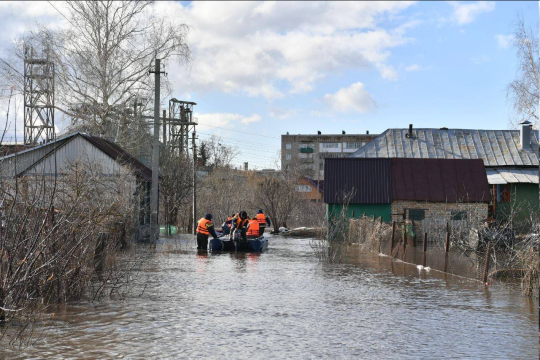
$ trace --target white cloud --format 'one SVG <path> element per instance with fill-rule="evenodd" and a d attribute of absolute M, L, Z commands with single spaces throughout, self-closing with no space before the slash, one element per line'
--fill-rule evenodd
<path fill-rule="evenodd" d="M 375 68 L 385 80 L 396 80 L 399 74 L 389 63 L 392 49 L 412 41 L 406 34 L 407 30 L 417 25 L 418 21 L 400 20 L 402 12 L 415 2 L 194 2 L 184 6 L 179 2 L 155 2 L 156 12 L 180 19 L 191 27 L 189 40 L 194 60 L 188 69 L 174 62 L 168 64 L 167 72 L 173 83 L 181 84 L 181 91 L 187 93 L 216 91 L 264 98 L 269 100 L 280 99 L 290 93 L 301 93 L 313 90 L 321 80 L 333 74 L 360 68 Z M 7 31 L 0 35 L 0 44 L 23 32 L 27 25 L 38 19 L 45 24 L 59 24 L 67 22 L 49 3 L 29 2 L 0 3 L 0 20 Z M 379 25 L 386 19 L 392 19 L 393 23 L 400 21 L 394 28 Z M 60 2 L 53 5 L 64 12 Z"/>
<path fill-rule="evenodd" d="M 514 38 L 514 36 L 510 34 L 511 35 L 505 35 L 499 34 L 495 36 L 495 38 L 497 41 L 499 47 L 502 48 L 508 48 L 509 46 L 512 42 Z"/>
<path fill-rule="evenodd" d="M 205 130 L 216 130 L 216 128 L 229 128 L 233 127 L 238 124 L 248 124 L 261 121 L 261 117 L 257 114 L 253 114 L 250 116 L 245 116 L 240 114 L 232 113 L 195 113 L 194 115 L 198 122 L 199 122 L 198 129 Z"/>
<path fill-rule="evenodd" d="M 492 11 L 495 7 L 495 3 L 493 2 L 477 1 L 479 2 L 464 2 L 452 1 L 448 3 L 450 3 L 454 9 L 453 14 L 453 20 L 457 22 L 460 25 L 462 25 L 473 22 L 479 14 Z"/>
<path fill-rule="evenodd" d="M 412 40 L 404 35 L 410 27 L 416 26 L 419 22 L 407 22 L 393 29 L 381 28 L 378 23 L 389 17 L 396 15 L 411 6 L 412 2 L 247 2 L 221 3 L 195 2 L 185 7 L 176 2 L 157 2 L 155 7 L 184 19 L 192 28 L 189 38 L 194 57 L 194 61 L 189 72 L 178 68 L 167 71 L 189 90 L 202 92 L 217 91 L 278 100 L 290 93 L 301 93 L 310 91 L 323 79 L 331 74 L 354 68 L 376 68 L 383 79 L 395 80 L 399 77 L 395 69 L 388 63 L 392 49 Z"/>
<path fill-rule="evenodd" d="M 0 22 L 2 25 L 2 32 L 0 32 L 0 47 L 5 47 L 19 37 L 30 27 L 37 23 L 52 27 L 58 27 L 65 26 L 67 22 L 57 11 L 56 9 L 47 2 L 41 1 L 34 2 L 12 1 L 4 1 L 0 3 Z M 65 11 L 65 5 L 59 1 L 53 4 L 60 11 Z M 3 49 L 0 49 L 0 54 L 2 53 Z"/>
<path fill-rule="evenodd" d="M 421 68 L 420 66 L 416 64 L 413 64 L 405 67 L 405 71 L 410 72 L 412 72 L 421 70 Z"/>
<path fill-rule="evenodd" d="M 340 112 L 353 112 L 364 113 L 377 107 L 377 105 L 371 96 L 360 81 L 345 88 L 343 88 L 333 94 L 326 94 L 323 99 L 332 110 Z"/>
<path fill-rule="evenodd" d="M 388 80 L 393 81 L 397 80 L 399 76 L 396 71 L 392 66 L 384 64 L 377 64 L 377 67 L 380 73 L 383 78 Z"/>

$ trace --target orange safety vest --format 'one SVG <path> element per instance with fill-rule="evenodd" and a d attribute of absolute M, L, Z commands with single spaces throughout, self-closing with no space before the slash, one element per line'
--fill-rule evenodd
<path fill-rule="evenodd" d="M 257 220 L 260 225 L 261 226 L 265 226 L 267 222 L 266 219 L 266 215 L 263 213 L 258 213 L 256 216 Z"/>
<path fill-rule="evenodd" d="M 198 221 L 197 232 L 198 233 L 204 234 L 206 235 L 210 235 L 210 231 L 207 228 L 213 225 L 211 221 L 205 218 L 203 218 Z"/>
<path fill-rule="evenodd" d="M 236 228 L 241 230 L 242 229 L 245 227 L 248 222 L 248 220 L 247 219 L 243 219 L 239 217 L 236 220 Z"/>
<path fill-rule="evenodd" d="M 259 236 L 260 228 L 258 220 L 250 220 L 249 223 L 248 231 L 247 232 L 247 236 Z"/>

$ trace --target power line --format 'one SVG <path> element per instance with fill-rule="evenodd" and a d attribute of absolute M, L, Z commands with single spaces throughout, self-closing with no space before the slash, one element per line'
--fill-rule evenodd
<path fill-rule="evenodd" d="M 258 142 L 252 142 L 234 138 L 229 138 L 223 139 L 219 137 L 219 142 L 221 141 L 230 142 L 232 141 L 242 143 L 246 143 L 253 144 L 258 146 L 262 145 Z M 202 132 L 197 132 L 198 134 L 202 134 L 209 137 L 216 136 L 215 134 L 210 134 Z M 274 147 L 277 149 L 281 149 L 279 148 L 281 147 L 273 145 L 265 143 L 261 143 L 265 146 Z"/>
<path fill-rule="evenodd" d="M 53 5 L 51 1 L 48 0 L 47 2 L 58 12 L 61 16 L 73 26 L 75 27 L 75 25 L 61 12 Z"/>
<path fill-rule="evenodd" d="M 267 138 L 280 139 L 280 138 L 264 135 L 246 132 L 245 132 L 238 130 L 234 130 L 221 127 L 217 126 L 215 126 L 199 122 L 197 123 L 200 125 L 202 125 L 217 128 L 233 132 L 235 132 L 247 134 L 255 136 L 265 137 Z"/>
<path fill-rule="evenodd" d="M 243 148 L 255 151 L 260 151 L 262 150 L 268 152 L 273 152 L 277 153 L 279 149 L 275 148 L 268 148 L 264 146 L 258 145 L 252 145 L 248 144 L 236 143 L 229 142 L 225 140 L 221 140 L 220 143 L 222 142 L 227 143 L 228 147 L 229 146 L 240 148 Z"/>

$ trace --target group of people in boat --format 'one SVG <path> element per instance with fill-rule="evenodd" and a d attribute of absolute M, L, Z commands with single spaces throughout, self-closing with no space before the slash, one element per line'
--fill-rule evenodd
<path fill-rule="evenodd" d="M 259 209 L 256 215 L 250 219 L 246 211 L 241 211 L 227 218 L 227 219 L 222 226 L 222 234 L 219 235 L 215 230 L 212 220 L 213 216 L 209 213 L 203 218 L 198 221 L 197 230 L 197 249 L 207 249 L 208 239 L 210 235 L 215 239 L 223 235 L 229 235 L 231 240 L 235 232 L 239 232 L 243 241 L 247 241 L 248 238 L 256 238 L 262 236 L 267 226 L 271 226 L 271 222 L 268 216 L 264 213 L 262 209 Z"/>

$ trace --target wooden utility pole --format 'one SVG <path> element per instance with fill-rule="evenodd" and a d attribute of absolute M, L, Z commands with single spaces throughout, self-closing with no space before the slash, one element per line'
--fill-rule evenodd
<path fill-rule="evenodd" d="M 161 72 L 160 63 L 160 59 L 155 59 L 155 66 L 154 71 L 150 71 L 150 73 L 154 73 L 155 77 L 154 125 L 152 157 L 152 178 L 150 200 L 150 220 L 151 230 L 150 239 L 152 244 L 156 243 L 158 236 L 158 206 L 159 156 L 160 151 L 159 140 L 159 128 L 160 124 L 159 121 L 160 99 L 160 78 Z"/>
<path fill-rule="evenodd" d="M 197 173 L 197 160 L 196 141 L 196 136 L 195 129 L 192 134 L 192 140 L 193 162 L 193 207 L 192 205 L 193 211 L 193 234 L 196 235 L 197 224 L 197 220 L 196 216 L 197 212 L 196 201 L 196 196 L 197 192 L 196 187 L 197 181 L 196 183 Z"/>

